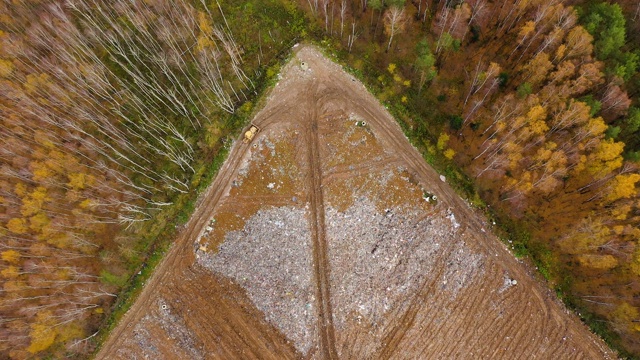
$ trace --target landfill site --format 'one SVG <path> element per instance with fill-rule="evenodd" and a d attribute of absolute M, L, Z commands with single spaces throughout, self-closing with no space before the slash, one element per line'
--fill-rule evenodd
<path fill-rule="evenodd" d="M 135 302 L 98 353 L 97 359 L 531 359 L 615 359 L 607 346 L 564 306 L 528 266 L 516 259 L 493 233 L 486 219 L 455 193 L 444 178 L 426 163 L 382 105 L 367 90 L 364 85 L 310 45 L 299 45 L 249 126 L 233 144 L 228 157 L 209 189 L 201 197 L 197 209 Z"/>

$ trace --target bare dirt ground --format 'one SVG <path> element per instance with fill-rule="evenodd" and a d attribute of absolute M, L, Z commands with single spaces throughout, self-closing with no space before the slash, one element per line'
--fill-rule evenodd
<path fill-rule="evenodd" d="M 253 122 L 263 129 L 249 145 L 237 141 L 222 169 L 178 239 L 98 355 L 99 359 L 464 359 L 610 359 L 616 356 L 519 263 L 491 233 L 487 222 L 459 198 L 409 143 L 396 123 L 364 86 L 309 46 L 299 46 L 294 59 L 283 69 L 282 78 Z"/>

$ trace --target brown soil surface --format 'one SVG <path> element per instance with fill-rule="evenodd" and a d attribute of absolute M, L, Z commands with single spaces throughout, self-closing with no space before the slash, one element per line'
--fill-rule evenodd
<path fill-rule="evenodd" d="M 612 359 L 615 355 L 517 261 L 490 231 L 490 225 L 459 198 L 409 143 L 396 123 L 364 86 L 309 46 L 299 46 L 294 59 L 283 69 L 282 78 L 253 122 L 262 129 L 250 144 L 236 142 L 222 169 L 178 239 L 146 285 L 138 299 L 96 356 L 100 359 L 254 359 L 462 359 Z"/>

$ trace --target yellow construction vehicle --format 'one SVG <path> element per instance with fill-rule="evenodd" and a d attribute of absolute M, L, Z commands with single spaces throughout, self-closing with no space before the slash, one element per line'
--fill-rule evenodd
<path fill-rule="evenodd" d="M 248 143 L 252 141 L 255 136 L 260 130 L 260 128 L 253 124 L 251 124 L 251 126 L 248 131 L 245 132 L 243 140 L 243 143 L 247 144 Z"/>

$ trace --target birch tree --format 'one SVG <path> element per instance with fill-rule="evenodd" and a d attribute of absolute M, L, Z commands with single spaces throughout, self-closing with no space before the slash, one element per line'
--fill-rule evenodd
<path fill-rule="evenodd" d="M 406 16 L 405 9 L 403 8 L 392 6 L 385 12 L 384 19 L 385 32 L 389 38 L 389 41 L 387 45 L 386 52 L 390 49 L 394 36 L 404 31 L 406 24 Z"/>

